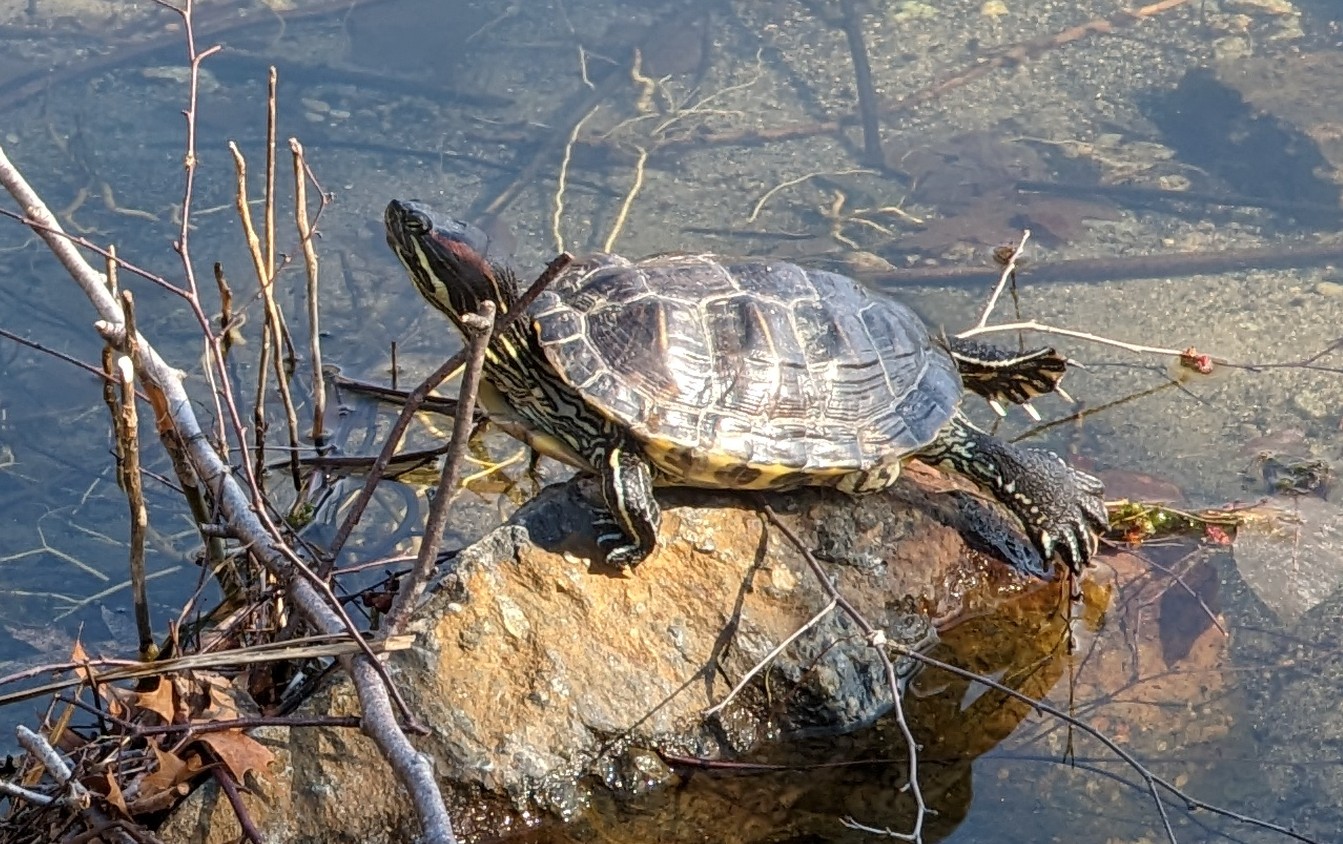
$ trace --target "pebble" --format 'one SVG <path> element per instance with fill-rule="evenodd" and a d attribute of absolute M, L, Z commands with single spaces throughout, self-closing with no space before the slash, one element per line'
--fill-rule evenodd
<path fill-rule="evenodd" d="M 1301 391 L 1291 396 L 1290 403 L 1302 416 L 1317 421 L 1326 419 L 1338 411 L 1332 400 L 1316 394 L 1305 391 Z"/>
<path fill-rule="evenodd" d="M 1213 43 L 1213 55 L 1218 62 L 1225 63 L 1233 62 L 1236 60 L 1250 57 L 1253 53 L 1253 48 L 1249 38 L 1238 35 L 1219 37 Z"/>
<path fill-rule="evenodd" d="M 1314 287 L 1314 292 L 1320 295 L 1330 298 L 1343 298 L 1343 283 L 1332 281 L 1319 281 Z"/>
<path fill-rule="evenodd" d="M 938 16 L 938 9 L 934 6 L 913 0 L 904 0 L 896 3 L 891 18 L 898 23 L 906 20 L 933 19 Z"/>
<path fill-rule="evenodd" d="M 167 81 L 183 85 L 189 84 L 191 76 L 190 68 L 179 66 L 159 66 L 143 68 L 141 72 L 143 78 Z M 207 93 L 215 91 L 221 87 L 217 79 L 208 68 L 202 67 L 198 69 L 197 83 L 199 93 Z"/>
<path fill-rule="evenodd" d="M 516 639 L 524 639 L 532 629 L 530 623 L 521 607 L 509 597 L 502 595 L 497 595 L 496 600 L 502 619 L 505 630 Z"/>

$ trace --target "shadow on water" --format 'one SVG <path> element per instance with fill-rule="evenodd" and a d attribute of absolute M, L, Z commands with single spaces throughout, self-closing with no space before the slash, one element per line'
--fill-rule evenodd
<path fill-rule="evenodd" d="M 383 0 L 284 14 L 204 4 L 197 38 L 226 48 L 203 65 L 195 254 L 237 277 L 246 315 L 258 319 L 232 205 L 231 138 L 259 166 L 266 66 L 280 68 L 280 137 L 299 136 L 335 202 L 322 221 L 327 352 L 347 375 L 386 382 L 394 340 L 406 370 L 432 367 L 458 341 L 410 290 L 381 242 L 380 210 L 388 198 L 413 196 L 473 217 L 514 254 L 524 277 L 560 248 L 641 254 L 683 248 L 772 255 L 833 265 L 897 289 L 936 324 L 972 325 L 981 290 L 900 276 L 955 267 L 992 269 L 990 250 L 1032 229 L 1031 264 L 1114 269 L 1033 286 L 1028 264 L 1019 296 L 998 313 L 1156 346 L 1198 349 L 1242 365 L 1158 391 L 1176 371 L 1171 360 L 1056 336 L 1059 347 L 1088 366 L 1066 385 L 1085 407 L 1108 406 L 1075 424 L 1034 429 L 1016 415 L 1002 425 L 1105 475 L 1113 491 L 1128 483 L 1191 508 L 1266 494 L 1245 472 L 1266 450 L 1337 466 L 1343 365 L 1329 357 L 1278 369 L 1332 347 L 1343 321 L 1343 278 L 1335 268 L 1343 57 L 1316 45 L 1335 22 L 1328 4 L 1304 4 L 1304 15 L 1208 12 L 1174 2 L 1115 37 L 1076 27 L 1111 13 L 1110 4 L 856 3 L 878 100 L 882 158 L 874 160 L 853 114 L 858 97 L 840 3 L 704 1 L 663 7 L 601 0 L 526 3 Z M 1072 710 L 1198 796 L 1329 838 L 1341 824 L 1326 737 L 1340 734 L 1329 702 L 1343 672 L 1332 613 L 1343 579 L 1328 553 L 1303 579 L 1333 587 L 1301 600 L 1293 545 L 1271 543 L 1252 556 L 1247 548 L 1111 555 L 1100 568 L 1116 609 L 1094 610 L 1079 658 L 1061 658 L 1057 626 L 1028 635 L 995 616 L 958 634 L 1011 649 L 974 667 Z M 0 122 L 5 146 L 70 225 L 156 272 L 172 266 L 181 170 L 182 46 L 168 14 L 126 3 L 95 11 L 75 2 L 0 22 Z M 109 653 L 124 651 L 124 503 L 109 468 L 105 413 L 96 379 L 42 353 L 0 342 L 0 590 L 6 593 L 0 659 L 52 659 L 78 636 Z M 920 780 L 937 811 L 927 840 L 1161 839 L 1161 825 L 1140 783 L 1107 752 L 1024 708 L 927 673 L 909 716 L 925 747 Z M 910 819 L 898 736 L 885 721 L 856 735 L 789 745 L 785 756 L 751 760 L 798 767 L 772 775 L 680 769 L 682 785 L 635 804 L 600 807 L 576 829 L 621 840 L 845 841 L 838 817 L 903 831 Z M 98 360 L 86 304 L 18 225 L 0 226 L 0 327 L 84 360 Z M 167 618 L 196 586 L 195 540 L 173 494 L 150 490 L 159 523 L 150 558 L 156 617 Z M 196 325 L 178 300 L 129 279 L 140 295 L 142 328 L 179 362 L 199 357 Z M 476 485 L 458 542 L 478 537 L 521 499 L 513 480 Z M 1330 537 L 1342 521 L 1328 493 L 1297 528 Z M 351 451 L 366 453 L 376 425 L 358 408 L 344 432 Z M 301 311 L 300 269 L 281 274 L 285 308 Z M 1149 564 L 1202 566 L 1198 590 Z M 1200 816 L 1177 815 L 1181 839 L 1211 835 Z M 1215 615 L 1230 634 L 1199 624 L 1185 631 L 1180 618 Z M 1271 833 L 1234 826 L 1236 841 L 1282 840 Z M 246 349 L 234 360 L 244 384 L 255 361 Z M 1191 134 L 1191 108 L 1237 110 L 1200 118 Z M 1075 409 L 1052 399 L 1040 409 L 1061 418 Z M 1169 254 L 1197 254 L 1186 266 L 1158 263 Z M 580 840 L 576 831 L 546 830 L 546 840 Z M 1164 596 L 1195 592 L 1198 611 Z M 491 440 L 480 454 L 497 458 L 507 446 Z"/>

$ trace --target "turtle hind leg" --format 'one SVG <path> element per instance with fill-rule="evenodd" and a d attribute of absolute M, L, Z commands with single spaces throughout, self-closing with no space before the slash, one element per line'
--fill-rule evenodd
<path fill-rule="evenodd" d="M 955 361 L 965 387 L 988 400 L 1001 415 L 1003 402 L 1025 405 L 1034 397 L 1056 391 L 1061 380 L 1067 371 L 1068 359 L 1049 346 L 1027 352 L 1014 352 L 1003 347 L 952 337 L 945 340 L 947 349 Z"/>
<path fill-rule="evenodd" d="M 1107 527 L 1108 519 L 1103 500 L 1103 485 L 1097 478 L 1072 468 L 1053 452 L 1010 445 L 977 428 L 959 412 L 946 424 L 935 440 L 915 455 L 925 460 L 956 470 L 987 490 L 1019 519 L 1045 562 L 1058 550 L 1073 573 L 1080 573 L 1097 549 L 1099 533 Z"/>
<path fill-rule="evenodd" d="M 638 566 L 655 548 L 662 513 L 653 493 L 652 473 L 648 461 L 638 452 L 622 444 L 596 454 L 591 462 L 597 470 L 607 512 L 599 513 L 595 520 L 598 547 L 603 551 L 607 563 L 618 568 Z"/>

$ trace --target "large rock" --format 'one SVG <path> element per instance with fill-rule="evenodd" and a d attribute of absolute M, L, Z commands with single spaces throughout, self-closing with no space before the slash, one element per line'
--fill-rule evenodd
<path fill-rule="evenodd" d="M 733 757 L 753 747 L 822 734 L 848 733 L 877 719 L 892 706 L 881 666 L 848 617 L 835 609 L 792 642 L 721 715 L 703 715 L 775 648 L 831 602 L 803 557 L 747 497 L 672 490 L 663 495 L 666 513 L 660 550 L 628 577 L 589 562 L 592 520 L 578 483 L 546 490 L 505 525 L 465 552 L 416 625 L 416 646 L 393 656 L 388 664 L 402 694 L 432 733 L 416 741 L 434 761 L 464 840 L 479 840 L 551 820 L 574 819 L 595 802 L 607 805 L 670 782 L 674 776 L 656 750 L 707 758 Z M 1027 561 L 1030 556 L 976 499 L 947 489 L 946 481 L 910 471 L 891 492 L 855 499 L 821 489 L 765 498 L 825 563 L 828 575 L 851 604 L 893 638 L 918 639 L 935 622 L 977 612 L 1038 581 L 966 547 L 964 530 Z M 297 728 L 258 731 L 280 759 L 248 798 L 249 809 L 269 842 L 409 841 L 417 826 L 402 791 L 369 741 L 355 730 Z M 229 840 L 239 833 L 226 802 L 208 787 L 195 794 L 170 823 L 169 840 Z M 357 714 L 355 695 L 343 678 L 332 683 L 301 714 Z"/>

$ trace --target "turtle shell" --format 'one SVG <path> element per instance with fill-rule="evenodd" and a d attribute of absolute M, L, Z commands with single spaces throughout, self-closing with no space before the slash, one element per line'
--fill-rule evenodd
<path fill-rule="evenodd" d="M 773 260 L 725 258 L 705 254 L 655 256 L 632 262 L 617 256 L 599 255 L 565 272 L 532 306 L 533 325 L 543 353 L 558 375 L 597 411 L 633 437 L 669 482 L 699 486 L 764 489 L 827 483 L 856 490 L 888 486 L 898 472 L 901 458 L 930 442 L 955 411 L 963 392 L 954 361 L 931 337 L 921 318 L 897 300 L 876 296 L 848 277 Z"/>

